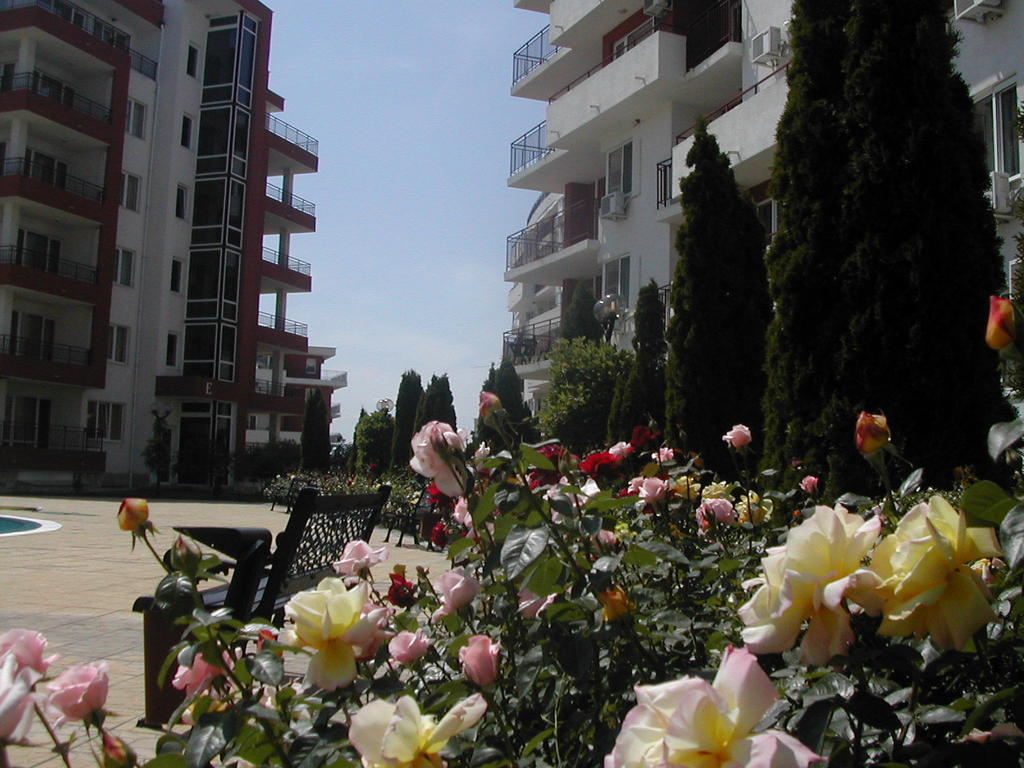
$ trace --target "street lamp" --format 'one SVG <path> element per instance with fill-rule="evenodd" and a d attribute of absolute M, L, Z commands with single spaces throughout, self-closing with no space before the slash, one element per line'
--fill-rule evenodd
<path fill-rule="evenodd" d="M 377 406 L 377 410 L 387 412 L 385 413 L 390 413 L 394 407 L 394 403 L 391 399 L 387 398 L 383 398 L 378 400 L 376 406 Z"/>
<path fill-rule="evenodd" d="M 594 304 L 594 316 L 601 323 L 605 336 L 605 341 L 609 343 L 617 321 L 625 315 L 626 311 L 625 299 L 620 294 L 608 294 Z"/>

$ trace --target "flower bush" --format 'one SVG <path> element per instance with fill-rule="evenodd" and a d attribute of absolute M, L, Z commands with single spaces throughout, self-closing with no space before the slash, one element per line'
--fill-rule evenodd
<path fill-rule="evenodd" d="M 168 668 L 188 694 L 171 727 L 160 741 L 153 768 L 198 768 L 210 764 L 421 768 L 442 766 L 701 766 L 914 766 L 1019 764 L 1024 717 L 1024 601 L 1021 596 L 1024 555 L 1024 505 L 990 482 L 974 482 L 958 496 L 919 489 L 919 471 L 880 499 L 846 496 L 829 506 L 817 499 L 818 477 L 787 490 L 770 490 L 746 468 L 750 442 L 733 441 L 739 481 L 724 482 L 703 468 L 699 458 L 662 445 L 653 433 L 579 459 L 555 444 L 517 445 L 498 405 L 487 399 L 487 417 L 505 443 L 466 457 L 464 442 L 440 424 L 414 437 L 419 467 L 461 494 L 447 529 L 449 570 L 411 574 L 397 562 L 386 584 L 374 584 L 366 566 L 389 554 L 356 544 L 339 556 L 339 575 L 291 599 L 283 631 L 204 610 L 194 591 L 217 561 L 202 554 L 166 577 L 188 600 L 178 608 L 183 637 Z M 0 641 L 0 741 L 12 745 L 24 740 L 26 708 L 49 664 L 43 641 L 29 632 Z M 897 469 L 887 465 L 879 418 L 855 432 L 885 483 Z M 131 531 L 149 546 L 155 534 L 151 524 Z M 82 717 L 87 728 L 102 728 L 102 710 Z"/>

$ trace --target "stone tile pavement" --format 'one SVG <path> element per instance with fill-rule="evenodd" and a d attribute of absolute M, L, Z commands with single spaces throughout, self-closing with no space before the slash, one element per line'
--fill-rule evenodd
<path fill-rule="evenodd" d="M 38 630 L 49 638 L 49 651 L 61 657 L 50 670 L 55 674 L 76 663 L 105 660 L 109 663 L 111 686 L 107 726 L 146 759 L 152 756 L 158 733 L 135 725 L 143 710 L 142 616 L 130 610 L 137 595 L 151 594 L 163 571 L 143 545 L 131 550 L 131 535 L 118 529 L 115 517 L 121 498 L 97 499 L 0 496 L 0 513 L 58 522 L 60 530 L 15 536 L 0 536 L 0 632 L 14 628 Z M 287 521 L 280 509 L 271 512 L 269 503 L 156 500 L 150 501 L 151 519 L 159 530 L 157 549 L 162 552 L 173 541 L 172 525 L 262 526 L 277 534 Z M 401 548 L 393 548 L 390 560 L 374 569 L 375 578 L 386 583 L 388 571 L 394 563 L 404 563 L 413 571 L 418 564 L 429 568 L 436 578 L 448 568 L 445 557 L 416 546 L 408 535 Z M 41 726 L 31 736 L 37 747 L 11 747 L 7 753 L 12 766 L 62 766 Z M 82 768 L 96 764 L 80 734 L 70 753 L 73 767 Z M 378 528 L 370 542 L 375 546 L 383 542 L 385 531 Z M 39 511 L 13 511 L 9 507 L 32 507 Z"/>

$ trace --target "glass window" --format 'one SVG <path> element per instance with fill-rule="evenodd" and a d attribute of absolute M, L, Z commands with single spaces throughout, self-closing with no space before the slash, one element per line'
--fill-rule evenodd
<path fill-rule="evenodd" d="M 186 327 L 184 352 L 186 361 L 212 361 L 215 356 L 217 326 L 212 324 L 190 325 Z"/>
<path fill-rule="evenodd" d="M 987 169 L 991 172 L 1001 172 L 1012 176 L 1020 172 L 1019 144 L 1016 132 L 1016 87 L 1011 85 L 975 103 L 975 125 L 984 140 Z"/>
<path fill-rule="evenodd" d="M 129 331 L 128 327 L 119 325 L 111 324 L 108 339 L 108 360 L 120 363 L 126 363 L 128 355 L 128 341 Z"/>
<path fill-rule="evenodd" d="M 188 191 L 186 187 L 179 185 L 176 190 L 175 205 L 175 215 L 177 218 L 186 219 L 187 209 Z"/>
<path fill-rule="evenodd" d="M 131 135 L 143 139 L 145 138 L 146 120 L 146 105 L 129 98 L 126 116 L 126 131 Z"/>
<path fill-rule="evenodd" d="M 764 229 L 766 234 L 769 239 L 773 236 L 777 229 L 777 207 L 774 199 L 769 199 L 755 205 L 757 216 Z"/>
<path fill-rule="evenodd" d="M 200 299 L 217 299 L 219 294 L 220 253 L 216 251 L 201 251 L 192 253 L 190 259 L 188 290 L 188 296 L 189 300 Z"/>
<path fill-rule="evenodd" d="M 122 177 L 121 195 L 120 205 L 129 210 L 135 211 L 139 211 L 139 206 L 141 186 L 141 178 L 131 173 L 123 172 Z"/>
<path fill-rule="evenodd" d="M 167 335 L 165 363 L 168 367 L 177 367 L 177 357 L 178 335 L 174 333 L 170 333 Z"/>
<path fill-rule="evenodd" d="M 218 156 L 227 154 L 230 134 L 230 107 L 220 107 L 213 109 L 204 109 L 201 114 L 198 147 L 199 156 Z"/>
<path fill-rule="evenodd" d="M 123 424 L 124 404 L 99 401 L 87 401 L 87 419 L 86 428 L 89 438 L 99 438 L 112 441 L 119 441 L 123 439 Z"/>
<path fill-rule="evenodd" d="M 625 195 L 631 194 L 633 190 L 633 142 L 630 141 L 610 152 L 607 158 L 607 178 L 606 189 L 607 193 L 620 191 Z"/>
<path fill-rule="evenodd" d="M 628 306 L 630 295 L 630 256 L 624 256 L 619 259 L 607 263 L 604 268 L 604 295 L 617 294 L 623 298 Z"/>
<path fill-rule="evenodd" d="M 171 271 L 170 290 L 177 293 L 181 293 L 181 287 L 183 268 L 183 260 L 174 259 L 171 263 Z"/>
<path fill-rule="evenodd" d="M 204 73 L 204 86 L 214 86 L 232 83 L 234 79 L 235 55 L 237 36 L 237 28 L 221 29 L 208 32 Z"/>
<path fill-rule="evenodd" d="M 187 115 L 183 115 L 182 118 L 180 142 L 182 147 L 191 148 L 192 142 L 192 133 L 193 121 L 191 117 Z"/>
<path fill-rule="evenodd" d="M 132 250 L 121 248 L 115 248 L 115 260 L 114 279 L 117 284 L 130 287 L 133 283 L 133 270 L 134 254 Z"/>
<path fill-rule="evenodd" d="M 318 362 L 318 358 L 307 358 L 305 371 L 307 375 L 315 375 L 317 372 Z"/>
<path fill-rule="evenodd" d="M 198 64 L 199 52 L 198 48 L 192 45 L 189 45 L 187 50 L 186 65 L 186 74 L 192 77 L 196 77 Z"/>
<path fill-rule="evenodd" d="M 197 181 L 195 188 L 195 202 L 193 214 L 193 227 L 218 227 L 223 224 L 224 216 L 224 197 L 226 184 L 225 180 L 211 180 L 209 181 Z"/>

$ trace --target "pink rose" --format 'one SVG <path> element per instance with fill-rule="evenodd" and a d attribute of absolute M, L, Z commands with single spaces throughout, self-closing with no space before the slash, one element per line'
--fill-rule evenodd
<path fill-rule="evenodd" d="M 600 529 L 596 535 L 597 541 L 603 546 L 610 549 L 615 547 L 619 544 L 619 540 L 617 536 L 613 531 L 605 529 Z"/>
<path fill-rule="evenodd" d="M 452 516 L 454 521 L 470 529 L 473 529 L 473 521 L 470 513 L 467 499 L 463 496 L 458 498 L 455 504 Z"/>
<path fill-rule="evenodd" d="M 750 429 L 744 425 L 740 424 L 735 426 L 728 432 L 722 436 L 723 441 L 729 444 L 732 448 L 737 449 L 743 448 L 751 442 L 752 438 Z"/>
<path fill-rule="evenodd" d="M 629 455 L 633 450 L 633 446 L 627 442 L 619 442 L 609 448 L 608 452 L 617 458 L 621 459 Z"/>
<path fill-rule="evenodd" d="M 185 651 L 183 650 L 178 657 L 178 666 L 171 683 L 174 688 L 185 691 L 185 696 L 191 696 L 199 692 L 205 691 L 216 677 L 224 675 L 224 669 L 209 663 L 199 652 L 194 655 L 191 666 L 187 666 L 183 662 Z M 224 666 L 232 669 L 234 661 L 226 651 L 223 655 Z"/>
<path fill-rule="evenodd" d="M 19 744 L 26 741 L 31 725 L 37 696 L 33 691 L 34 684 L 41 678 L 41 673 L 29 666 L 21 666 L 14 654 L 0 655 L 0 750 L 4 743 Z"/>
<path fill-rule="evenodd" d="M 62 713 L 61 722 L 72 720 L 88 720 L 92 714 L 101 710 L 106 702 L 109 687 L 108 666 L 106 662 L 74 665 L 63 672 L 56 678 L 46 685 L 51 693 L 47 702 Z"/>
<path fill-rule="evenodd" d="M 497 677 L 499 660 L 501 651 L 500 643 L 495 643 L 488 637 L 484 635 L 472 635 L 459 652 L 459 659 L 462 664 L 464 674 L 466 678 L 480 686 L 490 685 Z"/>
<path fill-rule="evenodd" d="M 727 499 L 711 498 L 704 501 L 696 510 L 696 516 L 702 532 L 708 530 L 714 522 L 728 524 L 736 524 L 738 517 L 733 504 Z"/>
<path fill-rule="evenodd" d="M 652 460 L 663 463 L 673 460 L 674 456 L 674 452 L 672 448 L 663 447 L 652 453 L 651 456 Z"/>
<path fill-rule="evenodd" d="M 816 494 L 820 480 L 817 476 L 807 475 L 799 482 L 799 487 L 809 495 L 813 496 Z"/>
<path fill-rule="evenodd" d="M 393 659 L 401 664 L 411 664 L 424 655 L 430 647 L 430 642 L 420 629 L 415 632 L 403 631 L 398 633 L 389 643 L 389 650 Z"/>
<path fill-rule="evenodd" d="M 487 424 L 487 418 L 495 411 L 502 408 L 502 404 L 500 398 L 494 393 L 485 391 L 481 391 L 479 398 L 479 418 Z"/>
<path fill-rule="evenodd" d="M 413 470 L 424 477 L 432 478 L 441 492 L 452 497 L 457 497 L 463 494 L 467 480 L 465 466 L 462 457 L 466 447 L 464 438 L 449 425 L 436 421 L 431 421 L 426 424 L 413 436 L 411 443 L 413 454 L 410 465 Z"/>
<path fill-rule="evenodd" d="M 380 606 L 368 601 L 363 606 L 360 622 L 355 632 L 350 636 L 354 645 L 355 657 L 357 661 L 364 661 L 374 658 L 380 646 L 393 637 L 393 633 L 387 629 L 395 609 L 385 606 Z"/>
<path fill-rule="evenodd" d="M 360 540 L 349 541 L 344 550 L 341 560 L 332 564 L 338 574 L 344 576 L 354 576 L 359 575 L 373 566 L 386 560 L 389 555 L 389 549 L 386 545 L 378 549 L 372 549 L 367 542 Z"/>
<path fill-rule="evenodd" d="M 669 486 L 668 482 L 658 477 L 650 477 L 642 479 L 638 486 L 639 497 L 644 501 L 648 503 L 652 503 L 662 499 L 666 496 Z"/>
<path fill-rule="evenodd" d="M 12 629 L 0 635 L 0 657 L 7 653 L 11 653 L 17 661 L 19 668 L 30 668 L 44 675 L 49 667 L 58 657 L 57 655 L 43 657 L 47 646 L 47 640 L 41 633 L 24 629 Z"/>
<path fill-rule="evenodd" d="M 527 588 L 522 588 L 518 594 L 518 611 L 525 619 L 535 619 L 555 601 L 556 594 L 552 594 L 542 598 Z"/>
<path fill-rule="evenodd" d="M 441 605 L 432 618 L 436 620 L 448 615 L 469 604 L 480 590 L 481 586 L 480 582 L 459 568 L 448 571 L 440 577 L 436 589 L 441 599 Z"/>

